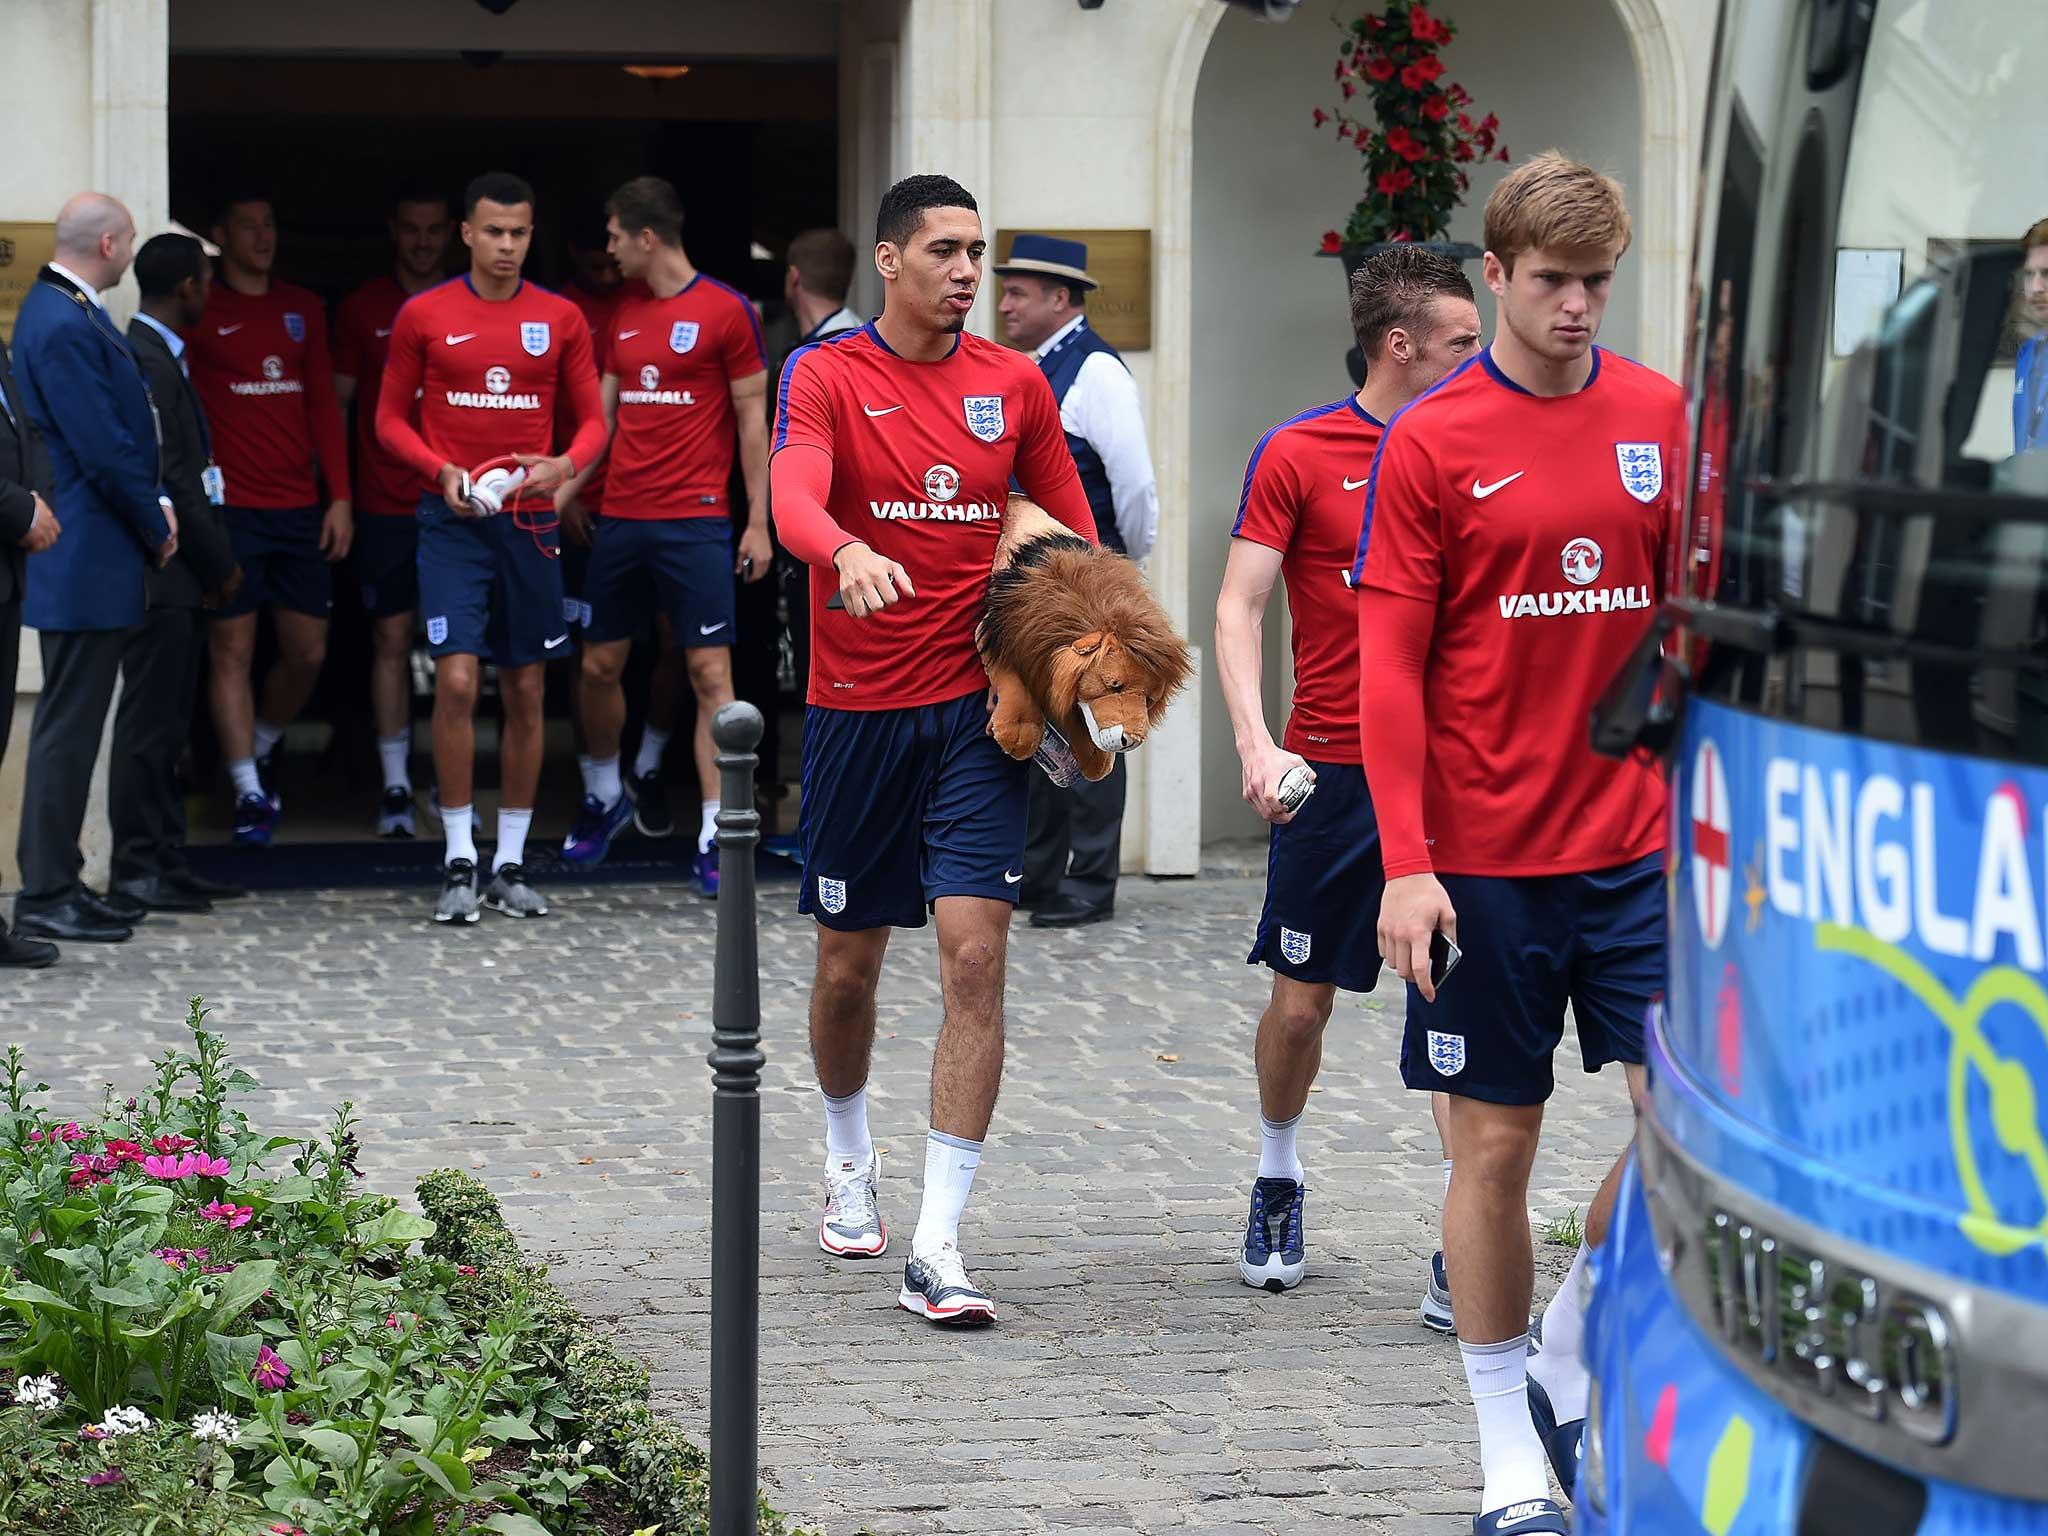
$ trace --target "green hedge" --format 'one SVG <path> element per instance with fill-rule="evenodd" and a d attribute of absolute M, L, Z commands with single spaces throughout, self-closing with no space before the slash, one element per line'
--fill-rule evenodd
<path fill-rule="evenodd" d="M 416 1195 L 437 1232 L 423 1244 L 429 1253 L 472 1267 L 492 1306 L 517 1287 L 529 1294 L 537 1333 L 560 1366 L 568 1393 L 601 1460 L 619 1475 L 645 1519 L 659 1524 L 661 1536 L 709 1536 L 709 1465 L 707 1455 L 649 1407 L 650 1383 L 645 1368 L 622 1355 L 575 1310 L 545 1278 L 545 1268 L 526 1262 L 489 1189 L 459 1170 L 441 1169 L 420 1178 Z M 807 1536 L 761 1498 L 758 1527 L 763 1536 Z"/>

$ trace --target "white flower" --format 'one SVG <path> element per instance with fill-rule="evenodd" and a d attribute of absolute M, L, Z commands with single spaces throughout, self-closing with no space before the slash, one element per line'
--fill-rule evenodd
<path fill-rule="evenodd" d="M 109 1438 L 148 1429 L 150 1421 L 146 1413 L 138 1408 L 117 1405 L 109 1409 L 99 1426 Z"/>
<path fill-rule="evenodd" d="M 63 1399 L 63 1389 L 56 1376 L 22 1377 L 17 1378 L 14 1390 L 15 1402 L 33 1412 L 47 1412 L 56 1409 Z"/>
<path fill-rule="evenodd" d="M 194 1439 L 203 1442 L 217 1442 L 221 1444 L 230 1444 L 237 1438 L 239 1431 L 239 1422 L 233 1415 L 217 1410 L 204 1410 L 193 1418 L 191 1432 Z"/>

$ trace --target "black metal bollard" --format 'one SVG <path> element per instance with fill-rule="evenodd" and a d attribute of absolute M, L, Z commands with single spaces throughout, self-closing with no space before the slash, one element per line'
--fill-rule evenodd
<path fill-rule="evenodd" d="M 755 861 L 760 829 L 754 794 L 755 753 L 764 733 L 764 718 L 752 704 L 733 701 L 717 711 L 712 727 L 721 775 L 721 808 L 716 819 L 720 862 L 712 1049 L 708 1056 L 714 1080 L 710 1430 L 710 1536 L 753 1536 L 757 1526 L 760 1168 L 760 1023 Z"/>

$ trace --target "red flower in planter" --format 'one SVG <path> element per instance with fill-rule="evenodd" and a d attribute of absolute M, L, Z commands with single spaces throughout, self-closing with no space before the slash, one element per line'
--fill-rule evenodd
<path fill-rule="evenodd" d="M 1429 154 L 1428 147 L 1405 127 L 1397 125 L 1387 134 L 1388 149 L 1411 164 L 1426 159 Z"/>
<path fill-rule="evenodd" d="M 1422 6 L 1418 5 L 1411 10 L 1409 21 L 1411 33 L 1417 41 L 1441 45 L 1451 40 L 1452 33 L 1448 25 L 1430 16 Z"/>
<path fill-rule="evenodd" d="M 1376 56 L 1365 68 L 1364 72 L 1369 79 L 1375 82 L 1385 82 L 1394 76 L 1396 68 L 1392 60 L 1384 56 Z"/>
<path fill-rule="evenodd" d="M 1469 162 L 1475 160 L 1475 153 L 1471 143 L 1460 140 L 1453 148 L 1453 159 L 1462 162 Z"/>
<path fill-rule="evenodd" d="M 1426 56 L 1407 65 L 1401 72 L 1401 83 L 1411 90 L 1420 90 L 1432 83 L 1442 75 L 1444 67 L 1440 59 L 1430 56 Z"/>
<path fill-rule="evenodd" d="M 1448 97 L 1440 93 L 1428 98 L 1424 103 L 1422 109 L 1423 116 L 1431 122 L 1443 122 L 1451 110 Z"/>
<path fill-rule="evenodd" d="M 1320 249 L 1323 254 L 1335 254 L 1339 252 L 1342 246 L 1342 239 L 1336 230 L 1328 230 L 1322 237 Z"/>
<path fill-rule="evenodd" d="M 1389 196 L 1397 196 L 1406 191 L 1413 185 L 1415 180 L 1414 173 L 1406 167 L 1381 174 L 1376 183 L 1378 190 L 1383 194 Z"/>
<path fill-rule="evenodd" d="M 1330 114 L 1320 108 L 1314 108 L 1312 114 L 1314 126 L 1319 128 L 1330 119 Z"/>

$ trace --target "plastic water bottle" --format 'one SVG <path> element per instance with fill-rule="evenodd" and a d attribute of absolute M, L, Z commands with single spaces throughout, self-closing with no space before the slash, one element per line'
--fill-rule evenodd
<path fill-rule="evenodd" d="M 1043 738 L 1032 759 L 1044 772 L 1056 787 L 1069 787 L 1082 777 L 1081 771 L 1068 743 L 1062 733 L 1048 720 L 1045 724 Z"/>

